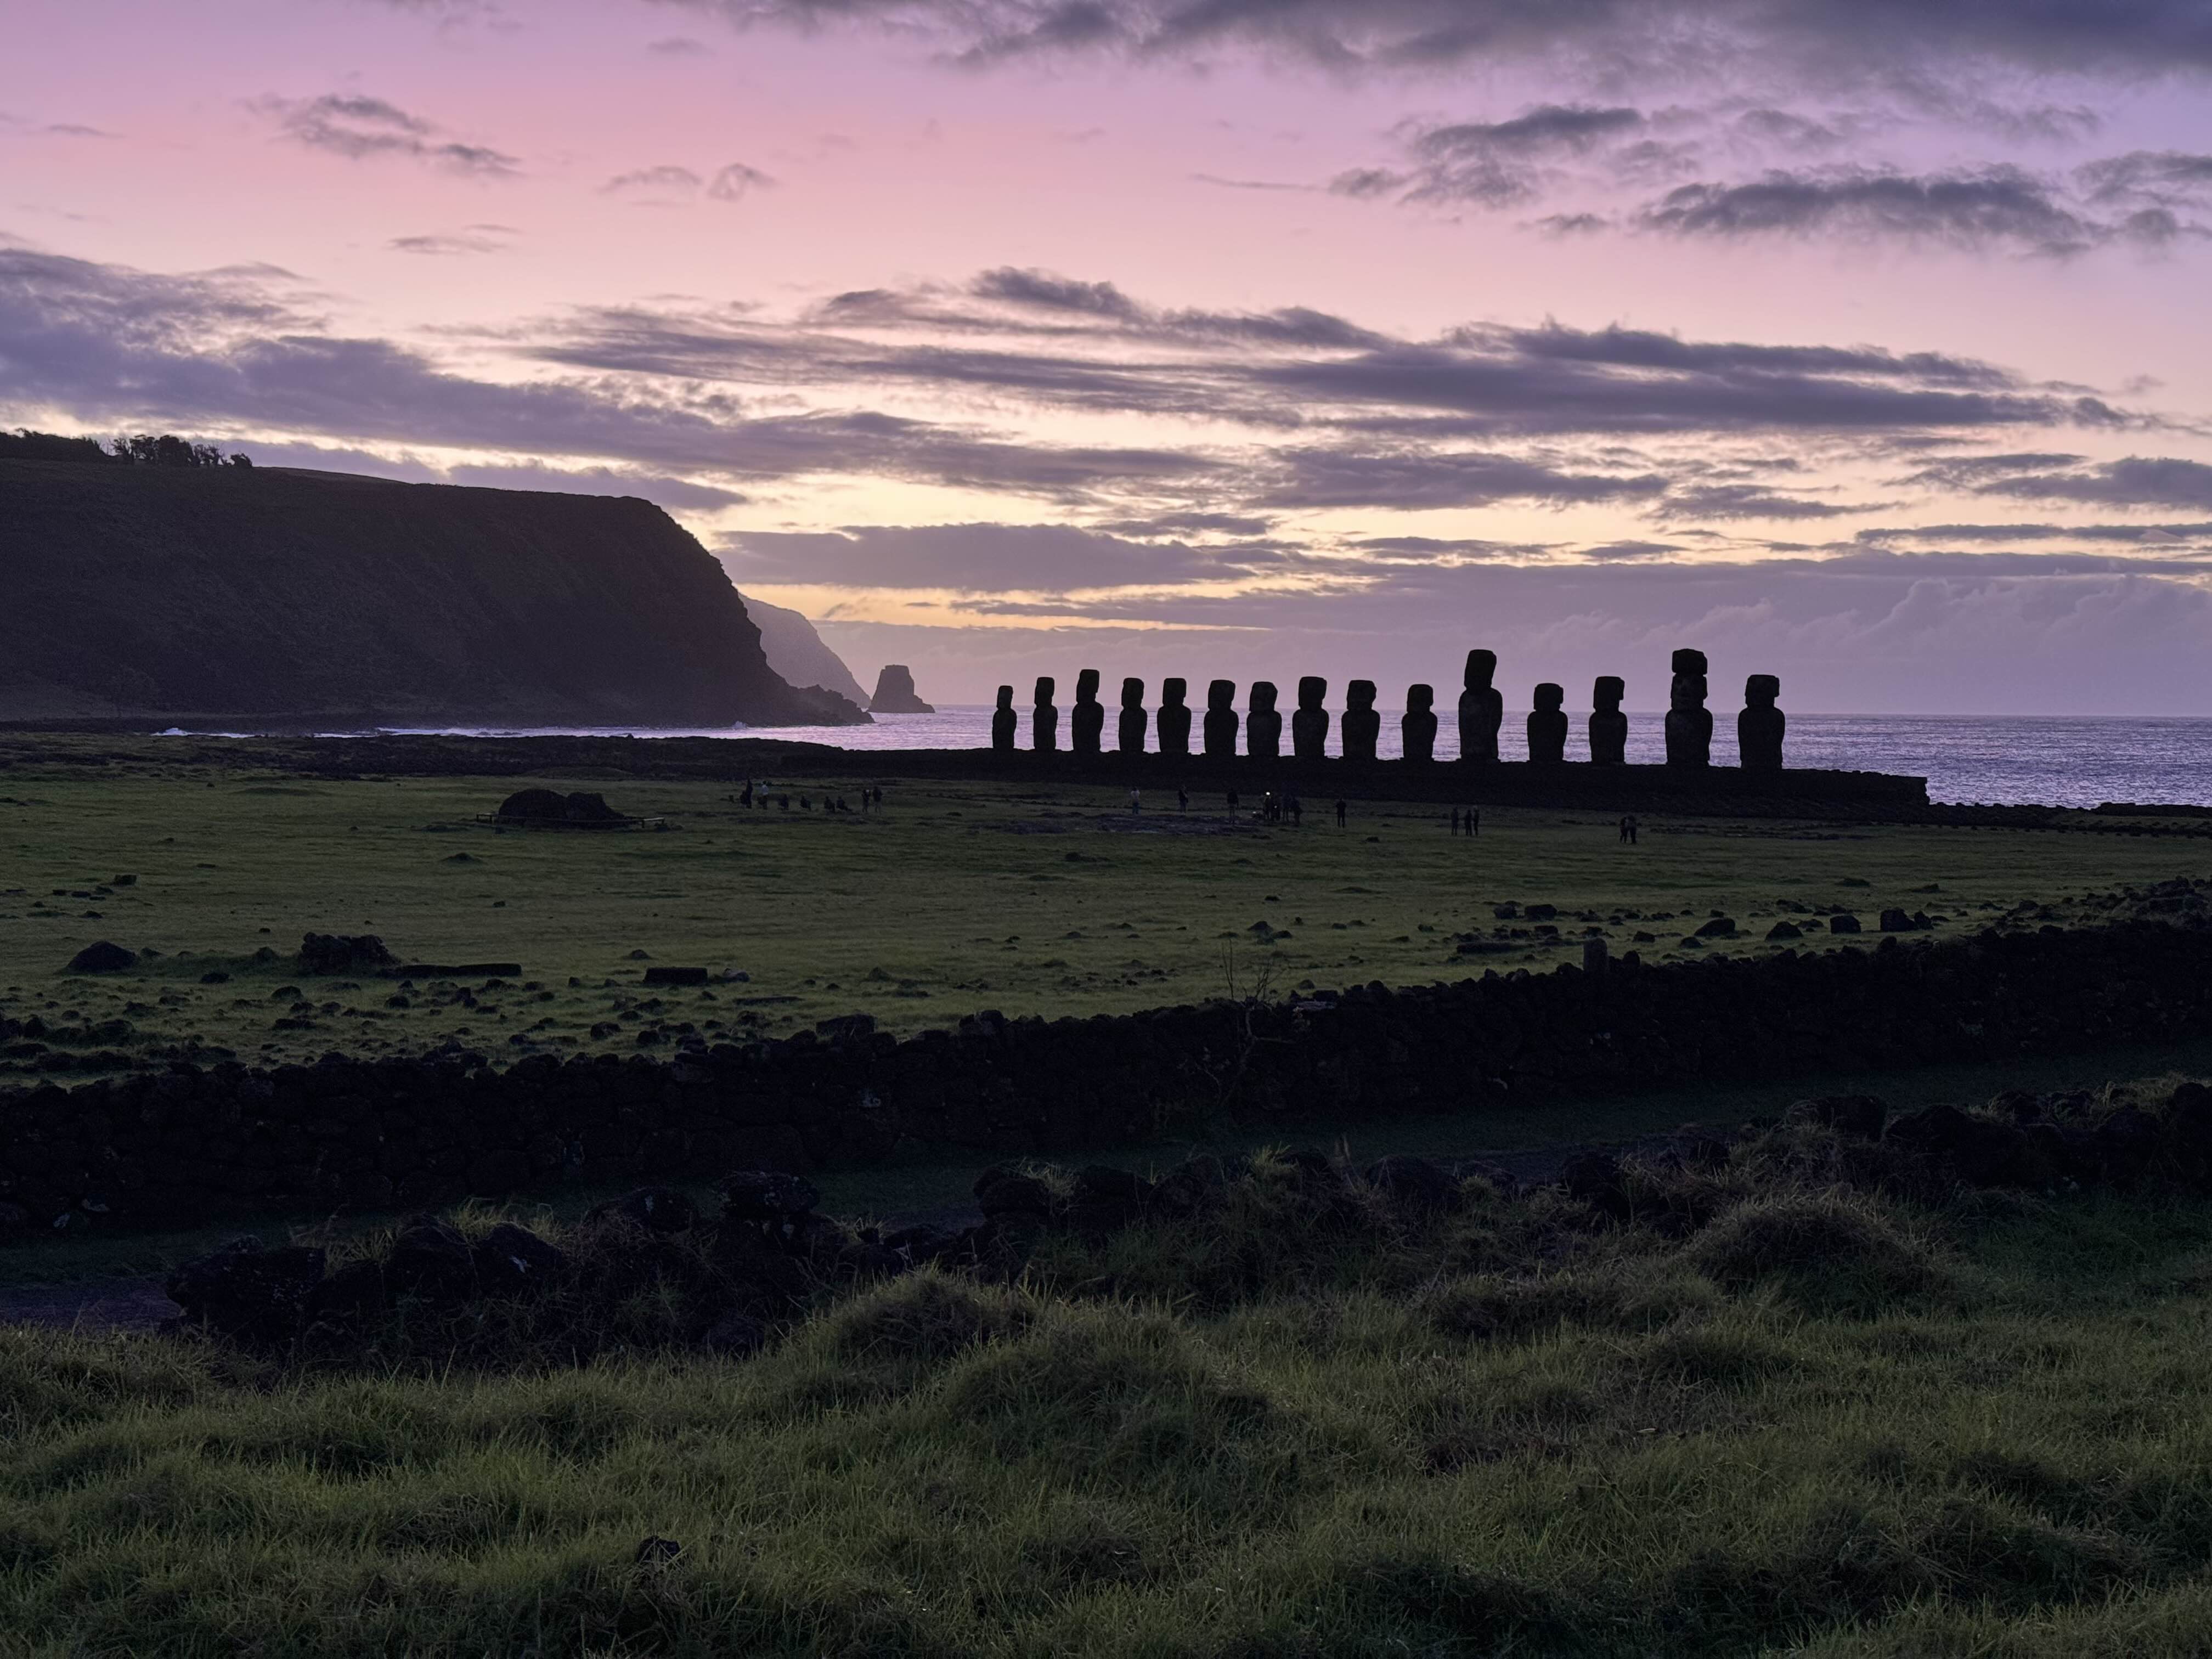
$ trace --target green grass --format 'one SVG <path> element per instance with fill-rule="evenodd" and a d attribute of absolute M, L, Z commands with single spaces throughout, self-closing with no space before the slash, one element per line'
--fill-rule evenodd
<path fill-rule="evenodd" d="M 1477 1186 L 1462 1212 L 1425 1220 L 1362 1196 L 1316 1197 L 1289 1164 L 1264 1158 L 1209 1212 L 1090 1243 L 1055 1240 L 1012 1283 L 932 1272 L 836 1293 L 762 1358 L 740 1364 L 647 1353 L 529 1375 L 416 1375 L 250 1360 L 209 1346 L 0 1334 L 0 1650 L 33 1656 L 234 1654 L 1445 1655 L 2177 1655 L 2201 1653 L 2212 1613 L 2212 1375 L 2203 1364 L 2212 1283 L 2212 1205 L 2184 1198 L 1980 1196 L 1926 1206 L 1822 1184 L 1837 1150 L 1817 1132 L 1790 1131 L 1714 1171 L 1638 1177 L 1675 1209 L 1610 1231 L 1555 1194 L 1508 1200 Z M 648 1537 L 681 1546 L 664 1565 L 638 1565 Z M 1687 1206 L 1711 1217 L 1686 1237 L 1664 1221 Z"/>
<path fill-rule="evenodd" d="M 1199 1001 L 1265 981 L 1277 992 L 1378 980 L 1401 986 L 1574 958 L 1586 931 L 1653 959 L 1753 950 L 1788 906 L 1850 908 L 1869 925 L 1889 904 L 1942 915 L 1941 933 L 1977 929 L 2026 900 L 2070 919 L 2086 892 L 2208 871 L 2200 844 L 2099 835 L 1652 820 L 1640 848 L 1624 848 L 1597 815 L 1492 807 L 1479 841 L 1450 837 L 1436 807 L 1361 802 L 1340 831 L 1316 802 L 1302 830 L 1238 826 L 1209 798 L 1181 819 L 1157 793 L 1136 821 L 1113 789 L 884 781 L 890 800 L 881 817 L 738 810 L 723 784 L 623 777 L 331 779 L 166 763 L 159 740 L 95 745 L 124 759 L 97 767 L 64 762 L 89 739 L 18 744 L 0 786 L 0 1015 L 46 1028 L 0 1064 L 21 1071 L 50 1054 L 120 1053 L 136 1065 L 187 1055 L 272 1062 L 346 1053 L 416 1053 L 449 1042 L 496 1055 L 611 1050 L 787 1032 L 859 1009 L 898 1031 L 948 1024 L 980 1007 L 1056 1017 Z M 302 978 L 291 959 L 307 931 L 380 933 L 408 961 L 520 961 L 521 981 L 500 987 Z M 503 834 L 471 822 L 514 788 L 535 784 L 604 791 L 620 809 L 671 818 L 666 835 Z M 163 953 L 115 977 L 64 977 L 58 970 L 94 939 Z M 647 993 L 639 951 L 655 963 L 744 970 L 748 982 Z M 1492 915 L 1499 901 L 1558 905 L 1555 940 Z M 1732 915 L 1750 937 L 1692 948 L 1680 941 L 1714 910 Z M 1502 953 L 1458 957 L 1454 939 L 1476 931 Z M 862 774 L 842 783 L 792 785 L 791 794 L 857 793 Z"/>

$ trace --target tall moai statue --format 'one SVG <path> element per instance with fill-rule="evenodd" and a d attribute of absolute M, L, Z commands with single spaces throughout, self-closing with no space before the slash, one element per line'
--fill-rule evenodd
<path fill-rule="evenodd" d="M 992 747 L 994 751 L 1009 752 L 1015 749 L 1018 718 L 1013 706 L 1014 687 L 1002 684 L 997 690 L 996 703 L 992 718 Z"/>
<path fill-rule="evenodd" d="M 1324 704 L 1328 682 L 1323 677 L 1303 676 L 1298 682 L 1297 705 L 1291 719 L 1294 755 L 1300 761 L 1323 759 L 1329 720 Z"/>
<path fill-rule="evenodd" d="M 1354 679 L 1346 684 L 1346 708 L 1340 720 L 1340 745 L 1344 759 L 1371 763 L 1376 757 L 1382 716 L 1374 708 L 1376 688 L 1371 680 Z"/>
<path fill-rule="evenodd" d="M 1556 683 L 1539 683 L 1533 691 L 1534 706 L 1526 721 L 1529 762 L 1533 764 L 1553 765 L 1563 763 L 1570 722 L 1564 710 L 1565 689 Z"/>
<path fill-rule="evenodd" d="M 1237 751 L 1238 717 L 1233 705 L 1235 682 L 1218 678 L 1209 683 L 1206 708 L 1202 722 L 1203 751 L 1207 757 L 1233 757 Z"/>
<path fill-rule="evenodd" d="M 1246 723 L 1247 754 L 1252 757 L 1273 761 L 1280 758 L 1283 716 L 1277 708 L 1278 690 L 1273 683 L 1262 681 L 1251 684 Z"/>
<path fill-rule="evenodd" d="M 1668 765 L 1700 769 L 1709 766 L 1713 717 L 1706 708 L 1708 659 L 1701 651 L 1686 648 L 1673 652 L 1669 708 L 1663 723 Z"/>
<path fill-rule="evenodd" d="M 1432 760 L 1438 721 L 1433 709 L 1434 692 L 1431 685 L 1418 683 L 1408 687 L 1407 710 L 1401 720 L 1401 744 L 1404 758 L 1410 763 L 1425 765 Z"/>
<path fill-rule="evenodd" d="M 1737 722 L 1741 766 L 1747 770 L 1781 770 L 1787 718 L 1777 705 L 1780 687 L 1778 677 L 1761 674 L 1747 678 L 1745 703 Z"/>
<path fill-rule="evenodd" d="M 1156 715 L 1158 751 L 1164 755 L 1188 756 L 1192 712 L 1186 705 L 1187 681 L 1180 678 L 1170 678 L 1162 682 L 1163 702 Z"/>
<path fill-rule="evenodd" d="M 1079 755 L 1097 756 L 1101 750 L 1104 712 L 1103 706 L 1097 701 L 1101 677 L 1097 670 L 1085 669 L 1079 672 L 1075 704 L 1071 714 L 1072 749 Z"/>
<path fill-rule="evenodd" d="M 1053 702 L 1055 683 L 1051 677 L 1040 677 L 1036 680 L 1032 715 L 1032 748 L 1039 752 L 1054 750 L 1058 745 L 1059 713 Z"/>
<path fill-rule="evenodd" d="M 1148 720 L 1143 702 L 1144 683 L 1141 678 L 1126 677 L 1122 682 L 1117 732 L 1119 751 L 1127 754 L 1144 753 Z"/>
<path fill-rule="evenodd" d="M 1605 676 L 1595 678 L 1593 689 L 1593 709 L 1589 720 L 1589 738 L 1591 763 L 1597 764 L 1625 764 L 1628 720 L 1620 708 L 1625 694 L 1625 683 L 1620 677 Z"/>
<path fill-rule="evenodd" d="M 1492 685 L 1497 663 L 1496 653 L 1484 648 L 1468 652 L 1463 672 L 1463 690 L 1458 702 L 1458 719 L 1462 760 L 1474 763 L 1496 763 L 1498 759 L 1498 738 L 1504 712 L 1502 695 Z"/>

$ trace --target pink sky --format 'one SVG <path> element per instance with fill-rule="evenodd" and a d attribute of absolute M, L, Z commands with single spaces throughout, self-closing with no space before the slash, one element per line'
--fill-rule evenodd
<path fill-rule="evenodd" d="M 811 614 L 866 682 L 885 659 L 912 662 L 926 696 L 962 702 L 1040 672 L 1452 681 L 1467 646 L 1498 648 L 1508 685 L 1621 672 L 1648 705 L 1674 643 L 1705 647 L 1719 678 L 1773 671 L 1800 708 L 2204 713 L 2212 619 L 2212 331 L 2205 328 L 2212 11 L 2197 0 L 2008 8 L 1739 0 L 1559 8 L 1536 30 L 1494 0 L 1316 1 L 1238 14 L 1037 6 L 306 0 L 174 8 L 15 0 L 0 84 L 0 422 L 78 431 L 161 427 L 245 446 L 264 459 L 417 477 L 647 494 L 720 552 L 743 588 Z"/>

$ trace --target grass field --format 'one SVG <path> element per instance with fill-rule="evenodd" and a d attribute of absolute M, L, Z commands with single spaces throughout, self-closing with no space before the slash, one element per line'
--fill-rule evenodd
<path fill-rule="evenodd" d="M 1431 1218 L 1376 1204 L 1317 1203 L 1290 1165 L 1265 1159 L 1208 1214 L 1045 1249 L 1012 1283 L 930 1273 L 842 1291 L 753 1361 L 640 1356 L 533 1375 L 315 1368 L 197 1345 L 0 1334 L 0 1651 L 27 1656 L 623 1654 L 1297 1656 L 1477 1655 L 2201 1655 L 2212 1619 L 2212 1378 L 2202 1359 L 2212 1307 L 2212 1206 L 2183 1199 L 1983 1195 L 1919 1204 L 1829 1183 L 1840 1147 L 1802 1130 L 1689 1182 L 1706 1225 L 1602 1228 L 1557 1194 L 1510 1199 L 1477 1186 L 1466 1210 Z"/>
<path fill-rule="evenodd" d="M 2076 896 L 2118 884 L 2208 873 L 2203 843 L 2094 835 L 1653 819 L 1638 847 L 1619 846 L 1612 821 L 1560 811 L 1489 809 L 1479 840 L 1452 837 L 1436 807 L 1355 802 L 1345 829 L 1316 801 L 1299 829 L 1259 827 L 1214 800 L 1150 799 L 1134 817 L 1119 791 L 881 781 L 889 798 L 879 814 L 799 811 L 797 798 L 856 797 L 860 782 L 787 786 L 793 809 L 741 811 L 721 784 L 617 777 L 343 780 L 164 765 L 150 744 L 137 763 L 92 768 L 21 759 L 0 780 L 0 1016 L 40 1022 L 0 1059 L 16 1072 L 94 1052 L 144 1063 L 187 1054 L 265 1060 L 428 1049 L 449 1042 L 497 1054 L 621 1049 L 795 1029 L 859 1009 L 897 1031 L 945 1024 L 980 1007 L 1054 1017 L 1202 1000 L 1267 982 L 1277 991 L 1379 980 L 1401 985 L 1576 958 L 1585 935 L 1658 959 L 1694 952 L 1756 951 L 1777 920 L 1810 924 L 1807 949 L 1836 945 L 1811 914 L 1849 908 L 1871 930 L 1882 907 L 1929 911 L 1942 933 L 1977 928 L 2025 901 L 2067 917 Z M 496 986 L 302 979 L 292 960 L 303 932 L 380 933 L 405 961 L 519 961 L 521 981 Z M 603 790 L 618 809 L 669 819 L 666 834 L 501 833 L 472 821 L 515 787 Z M 58 975 L 77 949 L 102 938 L 149 954 L 134 971 L 98 979 Z M 746 973 L 703 991 L 647 992 L 639 982 L 647 962 Z M 1717 911 L 1740 923 L 1739 941 L 1684 941 Z M 1498 919 L 1505 902 L 1558 907 L 1550 921 Z M 1475 935 L 1490 954 L 1456 954 Z"/>

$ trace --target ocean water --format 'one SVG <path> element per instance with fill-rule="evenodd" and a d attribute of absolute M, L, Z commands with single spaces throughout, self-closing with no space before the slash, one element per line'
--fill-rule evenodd
<path fill-rule="evenodd" d="M 1947 802 L 2092 806 L 2108 800 L 2212 805 L 2212 718 L 1830 715 L 1790 714 L 1785 757 L 1791 766 L 1892 772 L 1927 777 L 1931 800 Z M 455 735 L 632 735 L 639 737 L 772 737 L 826 744 L 859 751 L 988 747 L 991 709 L 984 706 L 942 706 L 932 715 L 878 715 L 872 726 L 685 729 L 641 727 L 441 728 Z M 1632 714 L 1627 759 L 1655 763 L 1663 759 L 1662 715 Z M 1733 711 L 1716 710 L 1715 760 L 1725 763 L 1734 757 Z M 1456 721 L 1448 708 L 1440 712 L 1437 755 L 1447 759 L 1458 754 Z M 1397 713 L 1385 710 L 1380 753 L 1387 758 L 1401 754 Z M 1571 732 L 1569 757 L 1585 751 L 1583 724 L 1577 717 Z M 1504 752 L 1512 757 L 1516 715 L 1509 711 Z M 1109 708 L 1107 738 L 1113 742 L 1115 709 Z M 1027 747 L 1026 710 L 1018 742 Z M 1333 713 L 1330 754 L 1338 750 Z"/>

